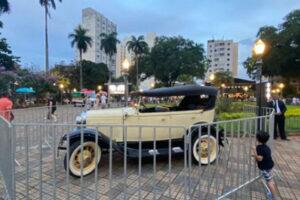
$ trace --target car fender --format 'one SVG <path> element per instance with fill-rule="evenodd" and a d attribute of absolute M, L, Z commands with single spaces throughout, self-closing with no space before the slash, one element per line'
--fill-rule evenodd
<path fill-rule="evenodd" d="M 108 148 L 109 146 L 110 139 L 106 136 L 100 132 L 94 129 L 88 128 L 75 128 L 75 129 L 63 135 L 63 136 L 60 143 L 61 144 L 69 138 L 69 143 L 70 145 L 75 142 L 81 140 L 81 136 L 83 133 L 83 138 L 84 140 L 88 140 L 95 141 L 96 143 L 97 138 L 96 138 L 98 134 L 98 145 L 100 145 L 102 149 L 103 148 Z"/>

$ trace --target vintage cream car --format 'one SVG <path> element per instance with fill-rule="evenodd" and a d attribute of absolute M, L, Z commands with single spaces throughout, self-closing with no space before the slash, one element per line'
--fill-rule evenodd
<path fill-rule="evenodd" d="M 172 154 L 182 154 L 187 148 L 185 144 L 187 134 L 191 134 L 191 148 L 192 158 L 195 163 L 207 164 L 216 160 L 218 152 L 218 145 L 222 144 L 222 134 L 216 138 L 216 130 L 212 125 L 209 129 L 205 126 L 202 127 L 200 145 L 198 134 L 199 128 L 194 125 L 213 122 L 215 113 L 214 109 L 218 90 L 214 87 L 194 85 L 185 85 L 176 87 L 152 89 L 147 91 L 139 92 L 132 94 L 140 97 L 138 106 L 134 107 L 118 108 L 98 110 L 91 110 L 76 118 L 77 123 L 79 124 L 78 128 L 64 135 L 61 139 L 59 149 L 69 149 L 69 153 L 65 154 L 64 164 L 66 171 L 69 167 L 70 174 L 77 177 L 91 174 L 101 159 L 102 154 L 111 148 L 130 158 L 161 156 Z M 168 98 L 172 98 L 169 104 L 164 103 Z M 198 148 L 201 147 L 201 156 Z"/>

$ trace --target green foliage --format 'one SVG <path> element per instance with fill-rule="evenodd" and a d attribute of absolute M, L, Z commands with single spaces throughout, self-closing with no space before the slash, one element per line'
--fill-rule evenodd
<path fill-rule="evenodd" d="M 10 5 L 8 1 L 9 0 L 0 0 L 0 14 L 5 13 L 10 11 Z"/>
<path fill-rule="evenodd" d="M 215 75 L 215 79 L 212 82 L 214 83 L 212 84 L 218 87 L 221 87 L 222 84 L 229 85 L 233 84 L 234 80 L 234 79 L 230 71 L 219 71 L 214 74 Z"/>
<path fill-rule="evenodd" d="M 127 42 L 127 48 L 129 52 L 133 52 L 135 56 L 134 59 L 135 65 L 131 66 L 129 73 L 129 81 L 134 82 L 134 79 L 136 82 L 138 86 L 139 76 L 141 74 L 139 69 L 138 68 L 138 64 L 139 66 L 141 56 L 145 55 L 145 54 L 149 53 L 149 49 L 148 45 L 144 40 L 144 36 L 140 36 L 137 38 L 134 36 L 132 36 L 130 41 Z"/>
<path fill-rule="evenodd" d="M 1 38 L 0 41 L 0 67 L 4 67 L 4 70 L 16 70 L 16 66 L 19 59 L 18 57 L 12 55 L 11 47 L 10 47 L 5 38 Z M 1 36 L 1 32 L 0 34 Z"/>
<path fill-rule="evenodd" d="M 260 28 L 257 34 L 257 37 L 263 40 L 266 45 L 266 49 L 264 54 L 262 58 L 263 60 L 262 74 L 266 76 L 275 76 L 279 75 L 283 77 L 299 77 L 300 73 L 300 13 L 300 9 L 290 12 L 284 19 L 284 22 L 277 27 L 271 26 L 265 26 Z M 255 78 L 257 73 L 257 67 L 255 64 L 257 58 L 254 55 L 252 58 L 248 58 L 244 63 L 244 68 L 246 68 L 247 72 L 250 77 Z"/>
<path fill-rule="evenodd" d="M 117 33 L 115 32 L 113 32 L 109 34 L 101 33 L 100 37 L 102 38 L 101 41 L 101 50 L 105 50 L 104 51 L 108 56 L 109 54 L 110 59 L 113 58 L 111 57 L 117 53 L 117 49 L 116 46 L 119 41 L 117 38 Z"/>
<path fill-rule="evenodd" d="M 87 51 L 88 47 L 91 47 L 92 45 L 92 38 L 87 35 L 88 30 L 84 29 L 80 24 L 78 27 L 74 29 L 74 33 L 70 33 L 68 37 L 71 39 L 71 45 L 72 47 L 76 46 L 77 49 L 80 53 L 80 60 L 82 60 L 82 53 L 84 53 Z"/>
<path fill-rule="evenodd" d="M 287 112 L 285 114 L 286 117 L 300 117 L 300 106 L 288 106 L 287 108 Z"/>
<path fill-rule="evenodd" d="M 202 45 L 197 44 L 192 41 L 179 36 L 180 37 L 163 37 L 158 37 L 155 44 L 151 51 L 148 55 L 142 57 L 140 63 L 141 67 L 141 72 L 146 73 L 146 78 L 149 77 L 154 76 L 157 82 L 161 83 L 165 86 L 172 86 L 177 81 L 179 76 L 184 74 L 194 76 L 199 78 L 203 78 L 206 71 L 206 60 L 204 56 L 204 50 Z"/>
<path fill-rule="evenodd" d="M 217 117 L 218 120 L 221 121 L 226 120 L 239 119 L 244 117 L 246 115 L 242 112 L 236 113 L 232 113 L 222 112 L 224 113 L 220 113 Z"/>
<path fill-rule="evenodd" d="M 216 111 L 217 115 L 219 113 L 227 112 L 231 111 L 232 104 L 232 100 L 228 98 L 224 97 L 221 97 L 217 99 L 216 107 Z"/>
<path fill-rule="evenodd" d="M 96 89 L 98 85 L 103 85 L 107 82 L 108 78 L 108 70 L 106 64 L 102 63 L 97 64 L 93 62 L 84 60 L 81 63 L 83 71 L 83 82 L 85 87 L 91 89 Z M 79 82 L 78 81 L 80 77 L 79 76 L 79 70 L 80 70 L 78 65 L 56 65 L 51 71 L 52 76 L 54 76 L 58 81 L 58 83 L 63 82 L 64 85 L 66 89 L 72 90 L 74 88 L 80 88 Z"/>

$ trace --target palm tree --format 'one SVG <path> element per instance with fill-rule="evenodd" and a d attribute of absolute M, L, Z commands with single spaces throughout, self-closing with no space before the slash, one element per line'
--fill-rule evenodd
<path fill-rule="evenodd" d="M 0 0 L 0 15 L 4 13 L 6 13 L 10 11 L 10 5 L 8 1 L 6 0 Z M 0 22 L 0 28 L 4 27 L 3 26 L 3 22 L 1 20 Z"/>
<path fill-rule="evenodd" d="M 8 0 L 0 0 L 0 14 L 5 13 L 10 11 L 10 6 Z"/>
<path fill-rule="evenodd" d="M 81 90 L 83 89 L 83 85 L 82 68 L 82 54 L 86 52 L 88 48 L 88 46 L 91 47 L 92 45 L 92 38 L 87 35 L 87 30 L 83 28 L 79 25 L 78 27 L 74 29 L 74 33 L 70 33 L 68 37 L 72 40 L 71 42 L 71 46 L 73 47 L 76 45 L 77 50 L 79 51 L 80 65 L 80 88 Z"/>
<path fill-rule="evenodd" d="M 109 78 L 108 85 L 110 85 L 111 81 L 111 73 L 112 73 L 110 68 L 112 63 L 112 58 L 117 52 L 117 43 L 121 42 L 117 39 L 117 33 L 115 32 L 113 32 L 109 34 L 101 33 L 100 36 L 102 38 L 101 41 L 101 50 L 104 50 L 105 54 L 109 56 L 109 61 L 110 65 L 108 65 L 109 73 Z M 109 89 L 108 91 L 108 104 L 109 106 L 110 94 Z"/>
<path fill-rule="evenodd" d="M 56 5 L 55 0 L 39 0 L 41 6 L 44 7 L 45 11 L 45 66 L 46 76 L 48 75 L 49 71 L 49 59 L 48 36 L 48 17 L 50 17 L 49 9 L 51 6 L 54 10 L 56 9 Z M 57 0 L 60 2 L 63 0 Z"/>
<path fill-rule="evenodd" d="M 138 87 L 139 85 L 139 69 L 138 69 L 140 57 L 144 54 L 148 52 L 149 48 L 147 43 L 144 40 L 144 36 L 140 36 L 137 38 L 134 36 L 133 35 L 131 41 L 128 41 L 126 45 L 129 52 L 133 52 L 135 56 L 136 72 L 136 83 Z"/>

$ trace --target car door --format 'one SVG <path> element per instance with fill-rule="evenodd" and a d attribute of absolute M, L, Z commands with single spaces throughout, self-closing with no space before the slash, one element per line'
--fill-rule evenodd
<path fill-rule="evenodd" d="M 140 129 L 137 127 L 128 127 L 128 131 L 127 137 L 128 141 L 137 141 L 141 138 L 142 141 L 153 141 L 154 139 L 158 141 L 163 140 L 168 140 L 169 135 L 168 132 L 168 128 L 161 126 L 169 126 L 170 114 L 170 112 L 155 112 L 145 113 L 137 112 L 137 114 L 125 117 L 124 121 L 124 125 L 128 125 L 128 126 L 132 125 L 141 127 Z M 141 129 L 141 134 L 140 132 Z"/>

